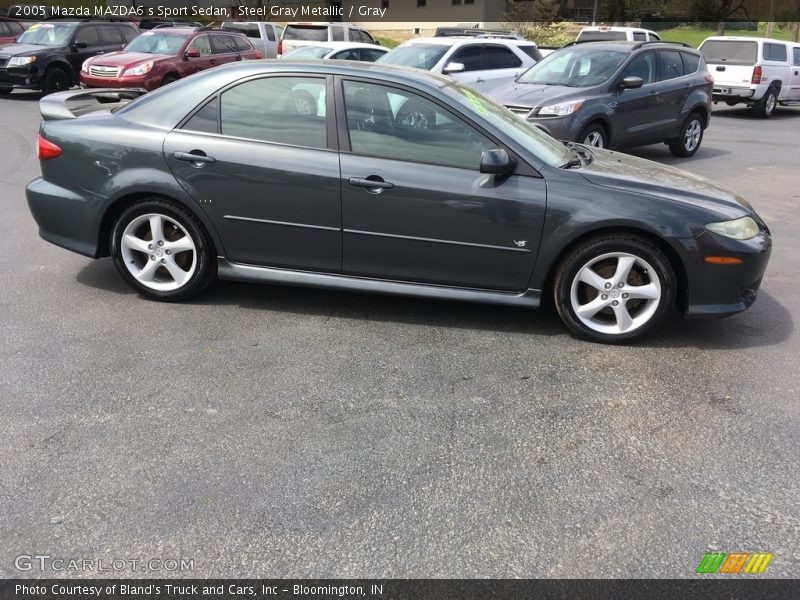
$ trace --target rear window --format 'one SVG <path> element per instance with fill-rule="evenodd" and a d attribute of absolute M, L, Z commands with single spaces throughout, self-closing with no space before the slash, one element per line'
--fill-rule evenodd
<path fill-rule="evenodd" d="M 625 31 L 585 31 L 580 33 L 577 39 L 581 42 L 596 41 L 625 40 L 627 39 Z"/>
<path fill-rule="evenodd" d="M 757 61 L 758 46 L 756 42 L 742 41 L 713 40 L 702 43 L 700 50 L 707 63 L 721 63 L 743 65 L 754 65 Z"/>
<path fill-rule="evenodd" d="M 764 60 L 768 60 L 786 62 L 787 60 L 787 49 L 786 45 L 782 44 L 764 43 Z"/>
<path fill-rule="evenodd" d="M 288 40 L 315 41 L 328 41 L 328 26 L 288 25 L 287 25 L 284 32 L 283 39 Z"/>

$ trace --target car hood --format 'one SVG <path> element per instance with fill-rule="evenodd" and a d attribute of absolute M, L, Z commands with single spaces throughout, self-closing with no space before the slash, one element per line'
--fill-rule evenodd
<path fill-rule="evenodd" d="M 7 44 L 0 47 L 0 57 L 7 58 L 20 55 L 27 55 L 36 54 L 59 48 L 57 47 L 45 46 L 29 44 L 23 44 L 13 43 L 11 44 Z"/>
<path fill-rule="evenodd" d="M 744 198 L 735 192 L 711 180 L 680 169 L 614 151 L 592 148 L 593 159 L 591 163 L 581 168 L 581 175 L 592 184 L 658 197 L 698 206 L 731 219 L 754 214 L 752 207 Z"/>
<path fill-rule="evenodd" d="M 89 64 L 97 66 L 130 67 L 134 66 L 140 63 L 174 58 L 176 57 L 170 55 L 146 53 L 128 52 L 114 52 L 94 57 Z"/>
<path fill-rule="evenodd" d="M 515 82 L 497 89 L 490 94 L 493 100 L 504 105 L 514 105 L 535 108 L 588 95 L 588 88 L 577 88 L 557 85 L 533 84 Z"/>

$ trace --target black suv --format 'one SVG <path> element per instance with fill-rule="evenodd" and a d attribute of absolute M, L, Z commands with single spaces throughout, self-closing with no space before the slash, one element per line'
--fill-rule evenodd
<path fill-rule="evenodd" d="M 78 83 L 81 66 L 85 60 L 99 54 L 121 50 L 125 45 L 139 35 L 139 30 L 133 23 L 104 21 L 45 21 L 34 23 L 18 38 L 17 43 L 0 47 L 0 93 L 6 94 L 17 88 L 41 90 L 46 94 L 67 89 Z"/>
<path fill-rule="evenodd" d="M 513 83 L 491 91 L 488 95 L 515 113 L 559 139 L 601 147 L 629 147 L 665 142 L 675 156 L 688 157 L 697 152 L 710 119 L 713 82 L 700 52 L 682 44 L 663 42 L 633 42 L 615 41 L 569 45 L 549 55 L 524 73 Z"/>

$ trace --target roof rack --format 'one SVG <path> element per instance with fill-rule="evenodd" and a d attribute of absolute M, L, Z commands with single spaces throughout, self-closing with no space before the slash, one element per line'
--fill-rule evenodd
<path fill-rule="evenodd" d="M 499 37 L 503 36 L 515 39 L 521 39 L 521 36 L 510 30 L 502 29 L 485 29 L 470 27 L 438 27 L 435 32 L 435 37 L 459 37 L 463 36 L 470 37 L 483 37 L 492 36 Z"/>
<path fill-rule="evenodd" d="M 693 48 L 687 43 L 674 41 L 660 40 L 648 40 L 646 41 L 641 41 L 636 44 L 633 48 L 637 49 L 649 44 L 667 44 L 678 45 L 689 48 Z"/>

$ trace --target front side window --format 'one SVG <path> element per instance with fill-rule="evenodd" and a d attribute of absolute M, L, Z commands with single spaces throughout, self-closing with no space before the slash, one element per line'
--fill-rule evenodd
<path fill-rule="evenodd" d="M 151 31 L 143 33 L 126 46 L 125 51 L 130 52 L 171 55 L 177 55 L 188 37 L 188 35 L 178 35 L 162 34 Z"/>
<path fill-rule="evenodd" d="M 482 54 L 480 45 L 470 45 L 462 48 L 455 52 L 448 61 L 448 63 L 460 63 L 464 65 L 464 72 L 482 70 Z"/>
<path fill-rule="evenodd" d="M 123 40 L 119 31 L 119 30 L 113 27 L 106 27 L 99 27 L 99 35 L 101 44 L 105 46 L 109 45 L 111 46 L 123 44 Z"/>
<path fill-rule="evenodd" d="M 77 26 L 75 23 L 33 23 L 18 39 L 17 43 L 58 47 L 67 45 Z"/>
<path fill-rule="evenodd" d="M 359 58 L 358 49 L 346 49 L 335 54 L 330 58 L 337 60 L 352 60 L 356 61 L 360 59 Z"/>
<path fill-rule="evenodd" d="M 190 44 L 189 49 L 193 49 L 198 51 L 202 56 L 208 56 L 212 54 L 212 50 L 209 36 L 203 35 L 195 38 Z"/>
<path fill-rule="evenodd" d="M 664 50 L 660 52 L 660 80 L 664 81 L 680 77 L 684 75 L 684 68 L 680 52 L 672 50 Z"/>
<path fill-rule="evenodd" d="M 414 93 L 377 84 L 345 81 L 344 85 L 347 122 L 352 152 L 356 154 L 475 170 L 479 167 L 482 152 L 496 146 L 490 140 L 431 101 Z"/>
<path fill-rule="evenodd" d="M 793 48 L 793 64 L 796 66 L 800 66 L 800 47 L 797 47 Z"/>
<path fill-rule="evenodd" d="M 270 77 L 243 82 L 221 94 L 221 134 L 230 136 L 283 144 L 316 148 L 327 148 L 326 103 L 326 80 L 321 78 L 303 77 Z"/>
<path fill-rule="evenodd" d="M 302 46 L 283 54 L 283 60 L 300 59 L 320 59 L 327 55 L 330 51 L 330 48 L 318 46 Z"/>
<path fill-rule="evenodd" d="M 85 26 L 78 29 L 74 42 L 85 44 L 89 48 L 99 46 L 99 40 L 97 31 L 94 26 Z"/>
<path fill-rule="evenodd" d="M 538 62 L 521 76 L 518 81 L 522 83 L 530 83 L 550 85 L 561 85 L 571 87 L 589 87 L 599 85 L 608 80 L 623 63 L 627 55 L 621 51 L 589 48 L 585 46 L 576 46 L 555 52 Z"/>
<path fill-rule="evenodd" d="M 639 77 L 644 81 L 643 85 L 654 83 L 656 81 L 657 65 L 656 56 L 655 52 L 645 52 L 633 58 L 623 71 L 622 78 L 631 77 Z"/>

